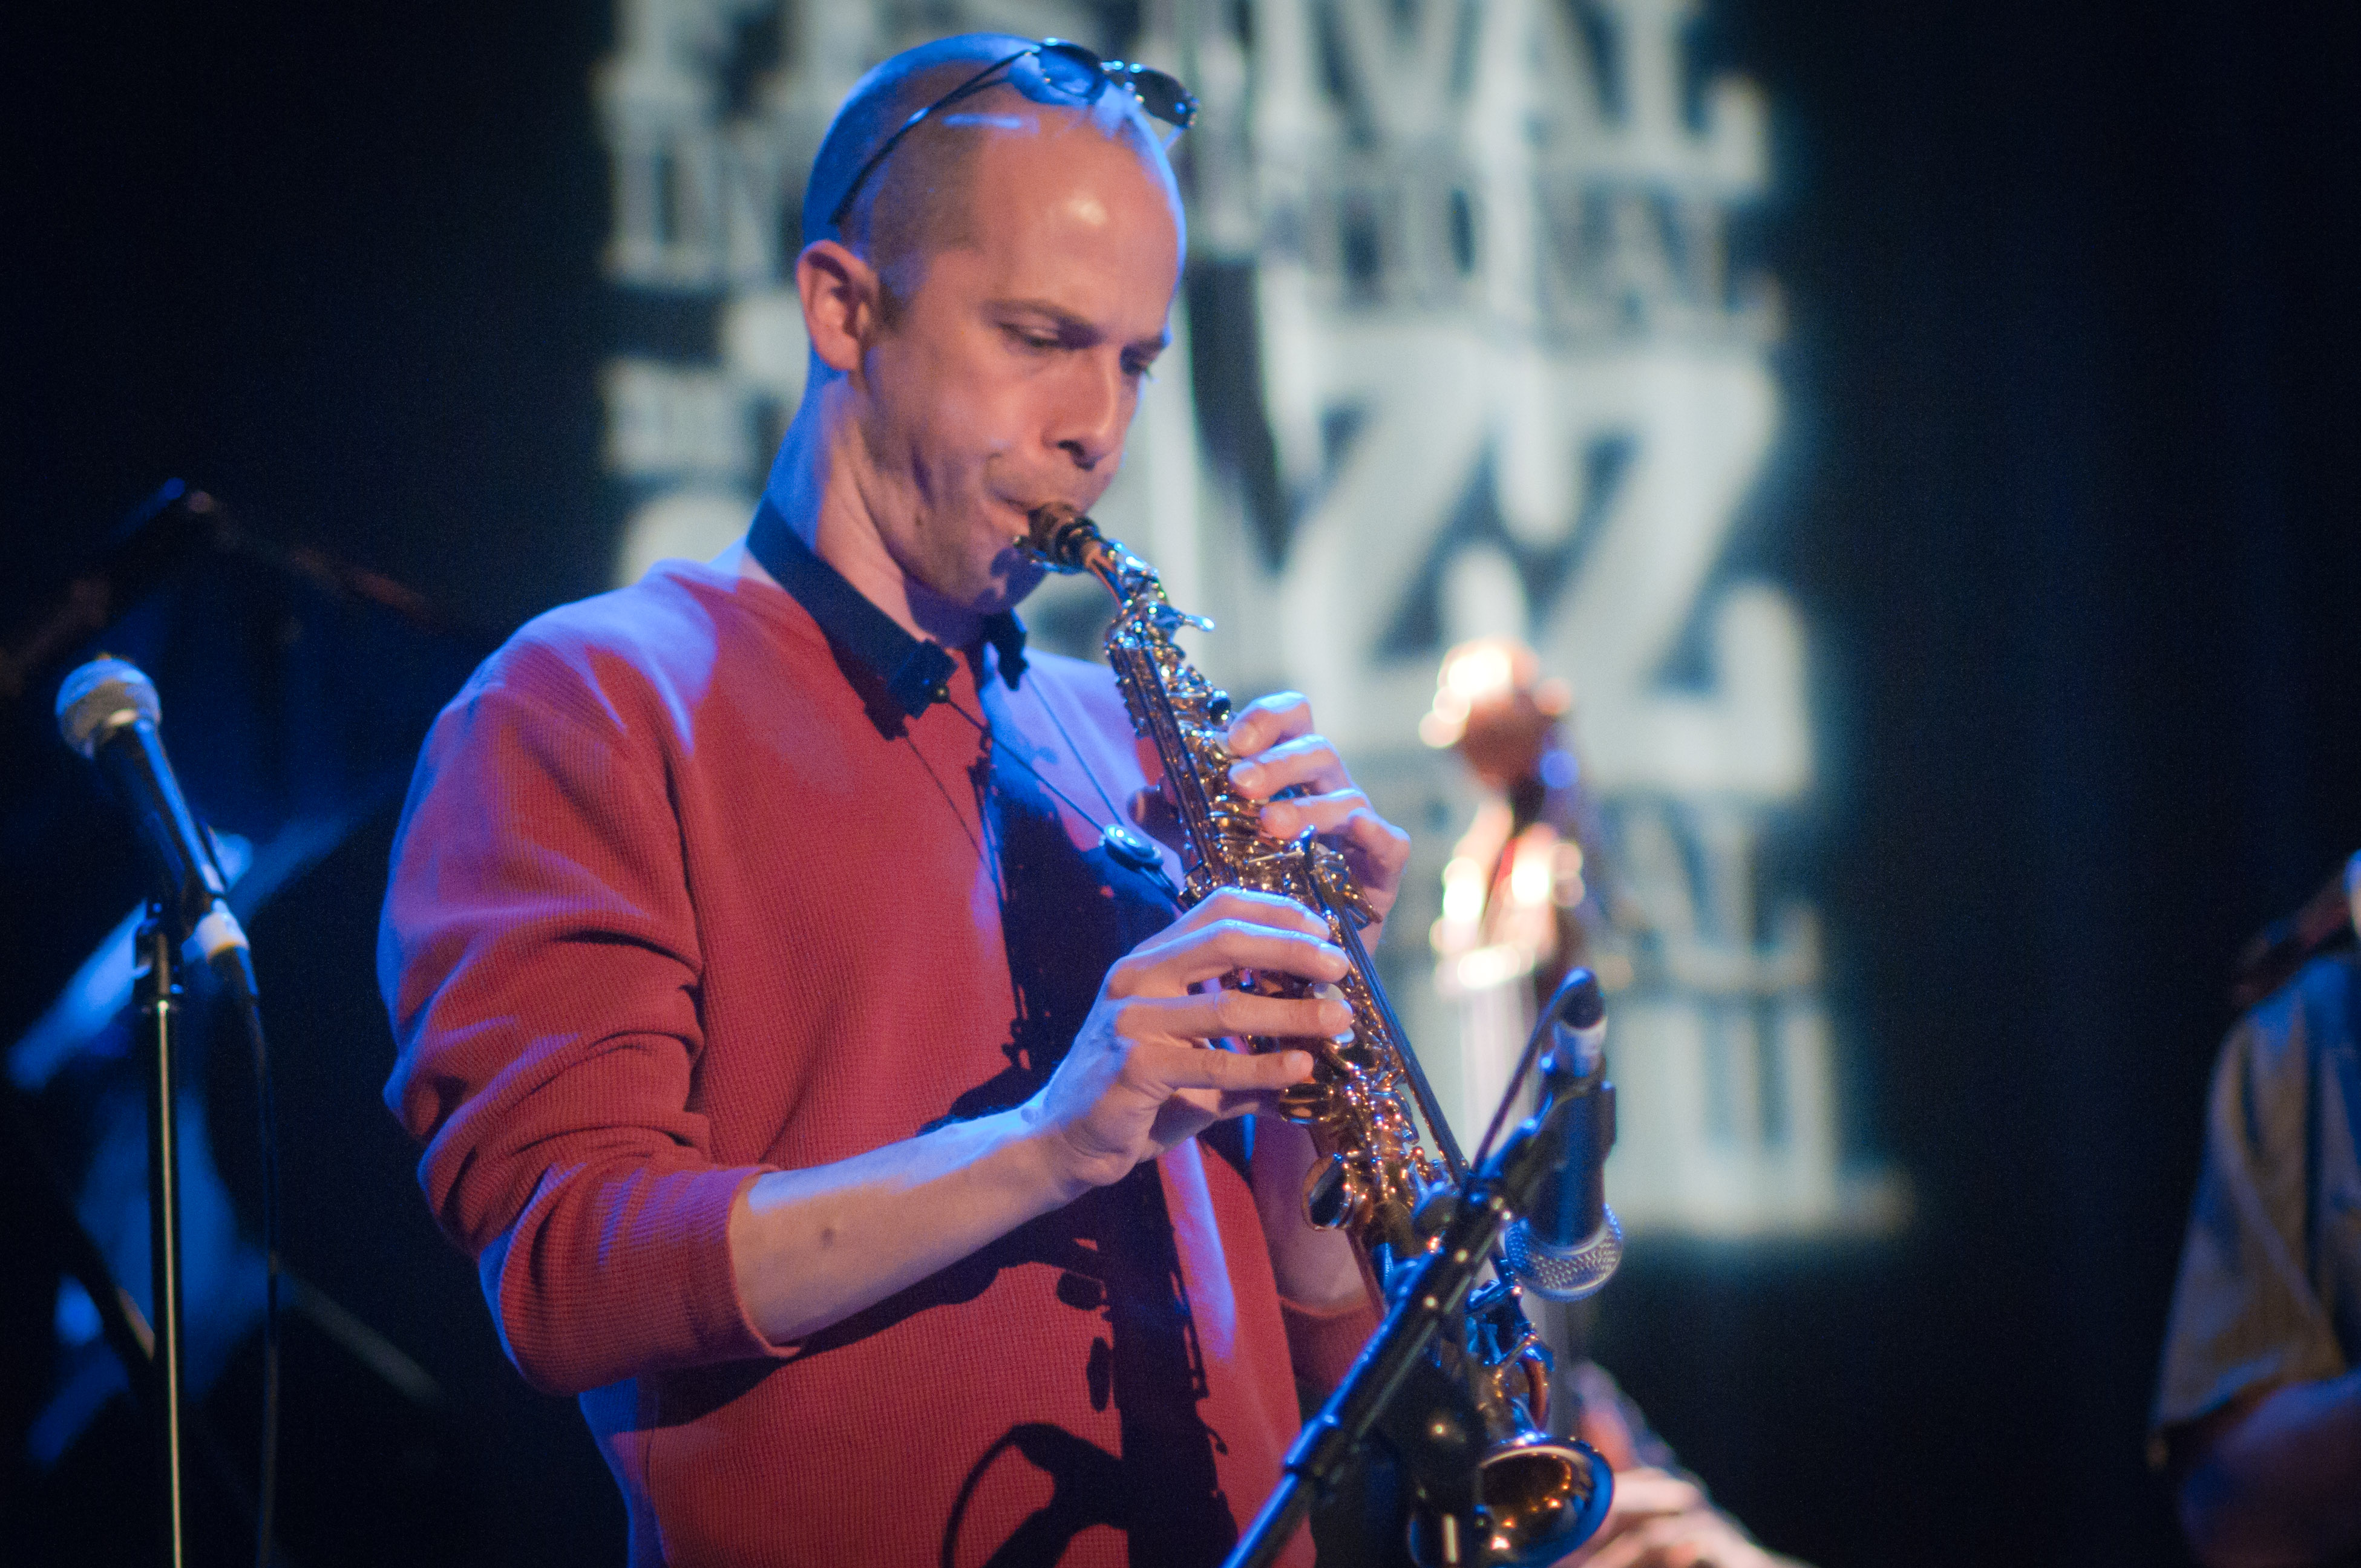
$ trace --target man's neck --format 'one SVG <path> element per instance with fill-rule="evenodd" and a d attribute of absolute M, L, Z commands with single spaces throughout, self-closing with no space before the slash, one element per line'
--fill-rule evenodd
<path fill-rule="evenodd" d="M 983 616 L 973 609 L 947 600 L 911 577 L 893 557 L 868 510 L 855 498 L 840 495 L 838 487 L 829 487 L 809 533 L 804 533 L 805 521 L 789 513 L 789 521 L 820 558 L 909 632 L 956 648 L 970 646 L 980 637 Z"/>
<path fill-rule="evenodd" d="M 770 477 L 766 497 L 800 539 L 862 596 L 911 634 L 955 648 L 972 646 L 981 636 L 983 616 L 975 609 L 943 598 L 910 577 L 888 550 L 858 480 L 860 458 L 849 419 L 831 418 L 808 400 L 791 426 Z M 740 542 L 718 563 L 746 576 L 770 576 Z"/>

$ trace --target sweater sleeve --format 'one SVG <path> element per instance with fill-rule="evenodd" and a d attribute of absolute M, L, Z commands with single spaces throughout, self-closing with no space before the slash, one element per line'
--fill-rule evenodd
<path fill-rule="evenodd" d="M 697 1002 L 700 952 L 661 758 L 577 673 L 555 661 L 525 690 L 493 666 L 438 718 L 420 761 L 397 839 L 379 938 L 379 970 L 400 1051 L 386 1099 L 407 1130 L 425 1145 L 419 1177 L 438 1223 L 478 1264 L 505 1349 L 526 1380 L 544 1391 L 572 1394 L 658 1369 L 777 1354 L 748 1320 L 735 1287 L 726 1233 L 734 1199 L 764 1168 L 721 1166 L 712 1159 L 707 1119 L 688 1110 L 692 1072 L 702 1044 Z"/>

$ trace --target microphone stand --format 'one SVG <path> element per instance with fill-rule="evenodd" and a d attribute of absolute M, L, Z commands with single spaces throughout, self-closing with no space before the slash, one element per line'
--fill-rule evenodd
<path fill-rule="evenodd" d="M 1311 1508 L 1349 1468 L 1372 1433 L 1380 1433 L 1400 1459 L 1422 1510 L 1437 1520 L 1435 1546 L 1442 1564 L 1486 1563 L 1487 1519 L 1477 1481 L 1484 1433 L 1471 1398 L 1427 1354 L 1442 1334 L 1464 1334 L 1470 1295 L 1510 1221 L 1530 1205 L 1541 1183 L 1564 1156 L 1565 1108 L 1561 1105 L 1525 1124 L 1459 1189 L 1434 1249 L 1391 1270 L 1399 1281 L 1388 1316 L 1318 1414 L 1307 1424 L 1284 1458 L 1282 1480 L 1224 1562 L 1224 1568 L 1264 1568 L 1285 1548 Z M 1592 1506 L 1604 1513 L 1604 1486 Z"/>
<path fill-rule="evenodd" d="M 181 991 L 173 970 L 181 937 L 162 901 L 151 901 L 137 937 L 137 949 L 144 961 L 137 976 L 136 1002 L 145 1024 L 148 1102 L 148 1168 L 154 1386 L 160 1434 L 159 1457 L 163 1468 L 167 1559 L 172 1568 L 183 1568 L 186 1562 L 184 1461 L 186 1387 L 183 1323 L 175 1067 Z"/>

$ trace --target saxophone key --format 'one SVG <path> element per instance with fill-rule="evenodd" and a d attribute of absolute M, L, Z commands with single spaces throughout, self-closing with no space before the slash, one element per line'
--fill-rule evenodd
<path fill-rule="evenodd" d="M 1306 1180 L 1303 1197 L 1303 1211 L 1308 1223 L 1319 1229 L 1360 1229 L 1368 1207 L 1367 1187 L 1361 1172 L 1343 1154 L 1333 1154 L 1314 1165 Z"/>

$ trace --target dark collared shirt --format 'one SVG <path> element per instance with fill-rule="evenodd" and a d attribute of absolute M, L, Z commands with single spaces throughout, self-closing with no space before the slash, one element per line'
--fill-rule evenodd
<path fill-rule="evenodd" d="M 805 542 L 766 496 L 760 503 L 746 539 L 750 554 L 799 603 L 834 644 L 855 656 L 875 676 L 906 718 L 917 718 L 936 702 L 946 700 L 954 665 L 951 654 L 939 643 L 914 636 L 863 596 Z M 984 620 L 982 635 L 997 653 L 997 666 L 1005 684 L 1014 690 L 1026 668 L 1024 628 L 1013 611 L 1002 611 Z"/>

